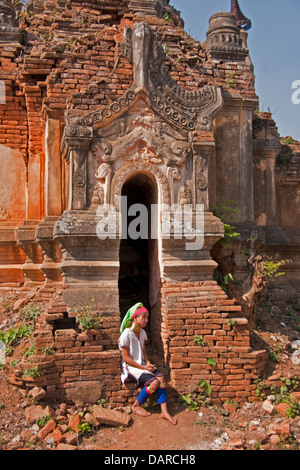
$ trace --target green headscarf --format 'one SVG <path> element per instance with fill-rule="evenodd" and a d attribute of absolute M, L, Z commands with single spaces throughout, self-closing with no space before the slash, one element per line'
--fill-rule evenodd
<path fill-rule="evenodd" d="M 142 303 L 140 302 L 138 302 L 128 310 L 121 324 L 120 331 L 121 335 L 125 329 L 130 327 L 132 322 L 132 317 L 138 308 L 144 307 Z"/>

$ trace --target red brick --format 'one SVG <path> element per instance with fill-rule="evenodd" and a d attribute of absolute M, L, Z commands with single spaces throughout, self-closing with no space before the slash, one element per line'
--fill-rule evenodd
<path fill-rule="evenodd" d="M 104 408 L 96 404 L 93 408 L 93 415 L 96 420 L 97 420 L 99 424 L 103 424 L 117 427 L 120 426 L 128 427 L 131 419 L 130 415 L 106 408 Z"/>

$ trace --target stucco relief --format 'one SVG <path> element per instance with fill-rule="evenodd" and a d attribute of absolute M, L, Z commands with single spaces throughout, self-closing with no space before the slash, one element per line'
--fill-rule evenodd
<path fill-rule="evenodd" d="M 159 39 L 157 30 L 142 22 L 135 24 L 131 30 L 127 27 L 124 31 L 124 45 L 122 49 L 127 59 L 133 63 L 134 75 L 134 85 L 120 98 L 111 104 L 84 116 L 67 119 L 67 125 L 65 129 L 65 138 L 69 146 L 74 149 L 73 186 L 72 208 L 85 209 L 99 201 L 106 203 L 113 198 L 110 182 L 123 165 L 139 163 L 143 168 L 144 164 L 150 172 L 159 172 L 164 176 L 169 192 L 168 201 L 173 204 L 177 201 L 179 187 L 186 184 L 186 161 L 190 154 L 192 158 L 192 142 L 196 131 L 209 130 L 214 116 L 224 103 L 220 88 L 209 86 L 194 92 L 190 92 L 178 86 L 171 77 L 165 63 L 166 56 L 164 48 Z M 88 150 L 87 143 L 97 163 L 94 176 L 90 180 L 87 176 L 87 165 L 82 162 L 83 150 L 87 161 Z M 201 191 L 207 190 L 207 175 L 197 173 L 196 187 Z M 83 194 L 92 194 L 91 201 L 85 198 Z M 83 173 L 78 175 L 79 168 Z M 81 182 L 79 187 L 78 176 Z M 190 174 L 189 179 L 194 177 Z"/>
<path fill-rule="evenodd" d="M 154 166 L 149 163 L 134 162 L 132 163 L 128 163 L 121 167 L 116 173 L 113 178 L 111 188 L 111 204 L 113 204 L 118 211 L 120 208 L 120 198 L 123 185 L 130 175 L 133 175 L 137 173 L 148 174 L 155 178 L 158 185 L 160 191 L 161 203 L 170 206 L 171 199 L 170 194 L 170 190 L 167 177 L 165 175 L 157 166 Z"/>
<path fill-rule="evenodd" d="M 192 146 L 185 136 L 164 123 L 150 108 L 145 106 L 144 96 L 136 98 L 130 110 L 122 116 L 97 131 L 91 145 L 92 154 L 97 163 L 97 170 L 95 174 L 95 185 L 93 199 L 93 207 L 99 200 L 99 204 L 111 202 L 115 203 L 114 191 L 110 183 L 124 166 L 127 177 L 129 169 L 134 172 L 138 169 L 152 173 L 156 176 L 160 191 L 164 195 L 162 199 L 165 203 L 172 204 L 176 202 L 178 187 L 176 183 L 182 180 L 186 160 L 192 151 Z M 168 188 L 168 197 L 166 193 L 166 184 Z M 98 191 L 101 190 L 101 197 Z"/>

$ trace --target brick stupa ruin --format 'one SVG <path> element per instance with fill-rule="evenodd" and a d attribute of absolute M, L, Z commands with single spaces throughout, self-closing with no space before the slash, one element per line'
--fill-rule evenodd
<path fill-rule="evenodd" d="M 120 355 L 117 344 L 121 319 L 130 305 L 140 300 L 150 309 L 149 335 L 155 358 L 168 370 L 171 387 L 179 394 L 196 390 L 201 379 L 211 383 L 213 400 L 218 403 L 231 399 L 239 402 L 254 398 L 256 377 L 265 369 L 266 353 L 251 348 L 248 321 L 234 299 L 230 299 L 213 278 L 217 265 L 210 251 L 224 235 L 224 225 L 211 209 L 224 201 L 234 201 L 240 217 L 237 227 L 242 237 L 231 246 L 236 258 L 235 275 L 237 279 L 245 274 L 247 264 L 241 254 L 251 236 L 262 252 L 293 260 L 286 268 L 286 278 L 294 287 L 299 286 L 300 273 L 299 142 L 288 145 L 289 159 L 283 164 L 280 158 L 285 151 L 270 113 L 258 112 L 259 102 L 255 90 L 254 69 L 247 45 L 247 29 L 251 24 L 233 1 L 231 11 L 211 15 L 205 43 L 197 42 L 186 33 L 180 13 L 165 0 L 30 0 L 22 13 L 18 15 L 9 0 L 0 0 L 0 79 L 5 98 L 0 106 L 0 285 L 4 288 L 35 289 L 45 308 L 36 323 L 35 338 L 36 354 L 29 359 L 44 373 L 36 379 L 25 377 L 26 358 L 19 364 L 17 375 L 12 370 L 10 379 L 19 386 L 39 385 L 45 388 L 49 400 L 71 399 L 81 393 L 100 389 L 104 398 L 117 404 L 125 403 L 132 395 L 132 386 L 120 387 Z M 204 239 L 201 249 L 186 250 L 186 238 L 177 236 L 176 225 L 170 236 L 136 241 L 121 238 L 118 224 L 115 238 L 100 239 L 97 232 L 97 218 L 107 203 L 118 213 L 123 212 L 118 199 L 123 194 L 132 204 L 159 205 L 158 221 L 167 215 L 174 219 L 171 204 L 192 206 L 194 222 L 197 205 L 204 205 Z M 101 329 L 83 332 L 78 327 L 74 306 L 90 304 L 92 298 L 103 319 Z M 42 352 L 47 346 L 56 353 L 47 357 Z M 195 345 L 195 336 L 204 338 L 206 343 Z"/>

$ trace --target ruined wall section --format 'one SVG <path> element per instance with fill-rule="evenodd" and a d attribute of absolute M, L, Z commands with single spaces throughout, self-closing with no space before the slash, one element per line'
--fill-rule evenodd
<path fill-rule="evenodd" d="M 31 180 L 28 195 L 27 218 L 18 231 L 18 239 L 27 258 L 22 268 L 26 282 L 42 283 L 44 276 L 55 283 L 61 281 L 59 277 L 60 254 L 53 238 L 53 228 L 57 219 L 67 206 L 68 154 L 61 154 L 60 145 L 67 110 L 68 118 L 85 115 L 99 109 L 103 113 L 134 84 L 134 70 L 126 51 L 124 36 L 127 27 L 132 28 L 134 23 L 144 21 L 156 30 L 158 40 L 164 43 L 168 69 L 172 79 L 180 88 L 173 93 L 182 93 L 184 103 L 185 91 L 200 92 L 205 84 L 220 86 L 226 99 L 227 107 L 220 118 L 221 124 L 238 126 L 236 119 L 245 99 L 252 103 L 244 112 L 240 135 L 236 133 L 236 142 L 243 133 L 252 136 L 252 120 L 251 107 L 256 100 L 253 71 L 246 49 L 231 15 L 225 15 L 229 23 L 229 31 L 222 36 L 217 27 L 211 30 L 210 42 L 204 45 L 193 40 L 167 16 L 162 18 L 155 14 L 145 15 L 138 5 L 144 3 L 163 4 L 162 0 L 156 2 L 129 2 L 136 6 L 129 12 L 124 1 L 121 10 L 103 13 L 108 2 L 77 2 L 35 2 L 22 21 L 26 39 L 22 57 L 16 62 L 19 70 L 18 82 L 24 98 L 28 120 L 28 175 L 40 175 L 36 180 Z M 249 333 L 245 319 L 232 320 L 226 313 L 238 307 L 224 297 L 223 290 L 210 280 L 205 286 L 195 281 L 189 285 L 170 281 L 165 287 L 175 289 L 173 296 L 162 290 L 161 329 L 162 335 L 170 335 L 172 341 L 164 352 L 170 361 L 172 381 L 177 390 L 185 390 L 189 384 L 196 389 L 205 365 L 205 379 L 213 381 L 218 402 L 230 397 L 242 400 L 253 393 L 252 378 L 262 370 L 265 360 L 264 352 L 253 353 L 249 346 Z M 60 303 L 44 312 L 35 332 L 38 351 L 47 346 L 54 348 L 56 354 L 52 358 L 35 357 L 35 364 L 43 373 L 39 384 L 46 387 L 48 396 L 52 394 L 57 399 L 66 395 L 82 381 L 90 386 L 101 381 L 108 399 L 119 396 L 119 352 L 115 349 L 120 318 L 114 305 L 104 318 L 102 331 L 83 335 L 78 331 L 69 307 Z M 89 275 L 93 273 L 88 264 L 77 255 L 77 248 L 82 253 L 82 239 L 77 226 L 70 238 L 77 265 Z M 197 276 L 210 277 L 213 272 L 207 244 L 204 259 L 200 261 Z M 220 362 L 221 378 L 207 367 L 209 358 L 218 358 L 218 347 L 225 348 L 224 357 Z M 195 148 L 205 143 L 214 144 L 214 134 L 212 130 L 201 131 L 194 138 Z M 206 336 L 211 347 L 204 351 L 194 350 L 193 338 L 195 334 Z M 219 299 L 226 302 L 219 311 L 208 310 L 204 297 L 211 291 L 216 292 L 211 302 L 216 306 Z M 16 384 L 30 386 L 22 368 L 27 366 L 23 361 L 18 370 L 18 376 L 14 378 Z M 87 210 L 82 220 L 83 236 L 89 229 L 87 221 L 90 214 Z M 108 264 L 101 263 L 101 273 L 109 282 Z M 114 277 L 118 267 L 118 259 L 113 259 L 110 267 Z M 221 49 L 214 46 L 215 33 L 221 37 Z M 230 350 L 234 341 L 241 341 L 240 346 L 243 350 Z M 132 393 L 129 387 L 121 397 L 125 402 Z M 172 279 L 175 262 L 166 264 Z M 178 333 L 180 325 L 186 332 L 186 338 L 182 339 Z M 90 237 L 90 248 L 94 249 L 94 237 Z M 238 154 L 241 161 L 246 149 Z M 78 187 L 85 186 L 79 177 Z M 229 395 L 222 394 L 227 386 Z M 247 369 L 251 370 L 252 376 L 247 376 Z M 113 255 L 117 257 L 118 251 L 114 248 Z M 184 304 L 191 311 L 182 310 Z M 248 159 L 253 154 L 247 149 Z M 192 100 L 190 92 L 186 101 Z M 37 200 L 33 200 L 34 193 L 38 195 Z M 211 168 L 213 175 L 217 166 Z M 119 292 L 115 289 L 115 299 Z"/>
<path fill-rule="evenodd" d="M 170 371 L 169 400 L 172 400 L 182 393 L 198 393 L 202 390 L 198 382 L 203 381 L 212 386 L 213 392 L 211 398 L 215 404 L 221 404 L 228 400 L 240 402 L 257 400 L 254 380 L 263 373 L 268 357 L 266 351 L 251 349 L 248 320 L 242 316 L 241 307 L 228 297 L 216 282 L 210 280 L 202 282 L 163 282 L 161 292 L 161 307 L 151 320 L 162 327 L 156 331 L 154 360 L 164 358 L 167 365 L 166 373 Z M 69 401 L 81 390 L 101 386 L 102 397 L 116 405 L 134 402 L 137 391 L 136 385 L 129 381 L 120 389 L 120 357 L 115 345 L 119 336 L 119 329 L 114 318 L 110 316 L 104 316 L 102 326 L 85 332 L 75 327 L 76 312 L 68 309 L 62 300 L 60 293 L 56 292 L 48 307 L 37 321 L 35 333 L 36 354 L 22 360 L 17 367 L 9 367 L 8 380 L 15 385 L 30 388 L 35 385 L 43 387 L 47 394 L 47 399 Z M 28 377 L 26 370 L 35 366 L 40 372 L 40 377 Z M 41 353 L 45 347 L 55 351 L 55 355 L 47 356 Z M 158 343 L 161 338 L 162 355 Z M 64 324 L 65 328 L 61 329 L 59 324 Z"/>
<path fill-rule="evenodd" d="M 32 57 L 55 60 L 47 82 L 47 95 L 44 106 L 53 110 L 63 109 L 65 103 L 67 109 L 90 111 L 115 101 L 132 84 L 133 76 L 132 66 L 122 53 L 121 46 L 123 39 L 123 32 L 126 25 L 132 26 L 134 22 L 146 21 L 151 27 L 156 28 L 159 39 L 164 44 L 170 73 L 177 84 L 189 91 L 196 91 L 202 89 L 204 85 L 221 86 L 224 90 L 242 93 L 244 97 L 256 97 L 254 89 L 254 78 L 251 67 L 247 62 L 232 60 L 217 60 L 209 58 L 206 45 L 194 40 L 183 30 L 182 26 L 175 25 L 172 18 L 167 15 L 165 18 L 134 13 L 124 6 L 117 10 L 118 14 L 102 15 L 101 5 L 109 2 L 102 2 L 98 5 L 74 2 L 70 5 L 66 2 L 47 2 L 47 9 L 40 10 L 36 6 L 32 13 L 29 7 L 24 20 L 24 27 L 29 36 L 30 48 L 25 52 Z M 109 1 L 111 10 L 115 7 Z"/>
<path fill-rule="evenodd" d="M 27 121 L 26 102 L 18 83 L 19 70 L 17 61 L 21 51 L 21 45 L 14 45 L 0 44 L 0 54 L 1 66 L 0 70 L 1 90 L 0 119 L 0 144 L 21 151 L 24 156 L 25 161 L 27 157 L 27 140 L 28 136 L 27 129 Z"/>
<path fill-rule="evenodd" d="M 282 147 L 281 151 L 277 158 L 276 173 L 277 207 L 278 205 L 278 223 L 280 227 L 300 228 L 300 143 L 288 137 L 287 138 L 281 139 Z"/>
<path fill-rule="evenodd" d="M 61 151 L 60 147 L 65 125 L 65 112 L 70 116 L 80 116 L 116 102 L 133 85 L 134 75 L 132 64 L 126 55 L 126 42 L 123 35 L 127 27 L 132 28 L 134 23 L 144 21 L 157 31 L 157 37 L 165 46 L 166 66 L 174 83 L 189 92 L 198 92 L 206 85 L 221 86 L 224 94 L 230 96 L 237 95 L 247 99 L 256 99 L 252 66 L 247 59 L 247 50 L 235 27 L 221 38 L 222 47 L 227 55 L 222 58 L 214 56 L 213 42 L 201 43 L 191 38 L 184 30 L 180 15 L 165 1 L 148 2 L 110 1 L 71 2 L 56 0 L 48 1 L 36 0 L 29 3 L 19 22 L 24 36 L 14 47 L 6 45 L 2 50 L 2 73 L 6 82 L 8 101 L 5 106 L 0 105 L 1 132 L 0 143 L 21 153 L 25 161 L 15 166 L 21 169 L 22 175 L 14 175 L 16 181 L 21 181 L 22 196 L 16 199 L 9 192 L 20 228 L 7 237 L 16 240 L 26 255 L 26 267 L 22 266 L 22 260 L 20 256 L 15 259 L 20 273 L 19 282 L 43 282 L 47 267 L 43 266 L 45 255 L 56 264 L 60 259 L 58 246 L 49 248 L 51 227 L 69 205 L 69 161 Z M 36 244 L 36 229 L 45 216 L 46 220 L 46 232 L 41 233 L 37 240 L 45 242 L 42 248 Z M 210 143 L 214 141 L 213 132 L 208 132 L 200 137 Z M 220 32 L 210 31 L 210 42 Z M 8 208 L 4 207 L 0 209 L 3 217 Z M 226 21 L 232 22 L 232 15 L 226 15 Z M 15 279 L 11 272 L 7 279 Z M 8 191 L 14 186 L 5 185 Z M 149 9 L 151 5 L 155 7 L 152 13 Z M 53 279 L 59 280 L 58 272 Z"/>
<path fill-rule="evenodd" d="M 19 71 L 17 61 L 21 51 L 21 47 L 19 43 L 11 44 L 0 43 L 0 85 L 1 89 L 0 112 L 0 158 L 1 162 L 0 187 L 0 284 L 9 286 L 24 282 L 24 278 L 21 267 L 25 259 L 24 253 L 18 245 L 16 231 L 26 216 L 27 168 L 27 151 L 28 129 L 26 103 L 22 91 L 18 85 Z"/>

